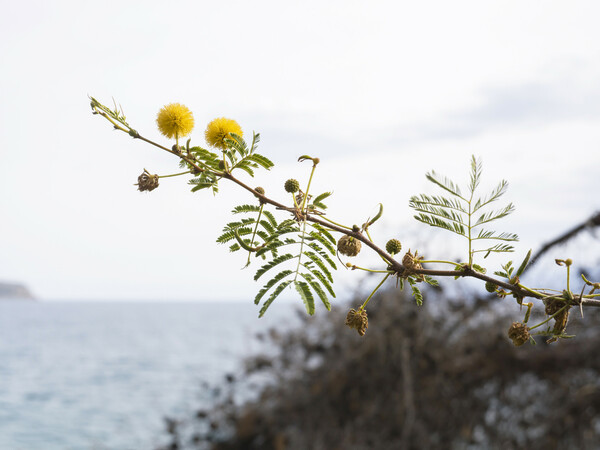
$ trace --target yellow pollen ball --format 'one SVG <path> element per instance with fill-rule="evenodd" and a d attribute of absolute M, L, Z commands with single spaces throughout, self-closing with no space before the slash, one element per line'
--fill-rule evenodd
<path fill-rule="evenodd" d="M 230 133 L 236 134 L 241 137 L 243 136 L 243 132 L 240 126 L 235 120 L 224 118 L 217 118 L 210 122 L 207 127 L 205 133 L 206 142 L 211 146 L 224 150 L 227 149 L 227 145 L 225 141 L 226 138 L 231 138 Z"/>
<path fill-rule="evenodd" d="M 173 103 L 163 107 L 159 112 L 156 120 L 159 131 L 168 138 L 177 138 L 184 137 L 190 134 L 194 126 L 194 119 L 191 111 L 185 106 L 178 103 Z"/>

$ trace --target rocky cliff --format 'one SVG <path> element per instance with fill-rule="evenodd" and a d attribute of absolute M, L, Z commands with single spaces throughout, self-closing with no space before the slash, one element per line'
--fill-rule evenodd
<path fill-rule="evenodd" d="M 21 299 L 32 300 L 35 298 L 33 295 L 25 285 L 17 283 L 10 283 L 0 282 L 0 300 L 5 299 Z"/>

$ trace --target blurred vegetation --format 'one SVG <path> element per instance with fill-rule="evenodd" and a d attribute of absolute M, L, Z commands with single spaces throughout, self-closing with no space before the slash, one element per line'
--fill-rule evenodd
<path fill-rule="evenodd" d="M 164 449 L 341 449 L 512 448 L 600 448 L 600 316 L 593 310 L 583 318 L 574 313 L 571 326 L 580 338 L 549 346 L 539 337 L 538 345 L 516 348 L 508 340 L 506 333 L 512 321 L 512 302 L 491 297 L 473 299 L 451 298 L 440 288 L 430 288 L 425 293 L 425 306 L 417 307 L 408 293 L 390 289 L 379 293 L 369 311 L 371 323 L 369 339 L 363 339 L 343 325 L 344 310 L 335 308 L 332 314 L 304 320 L 302 326 L 284 334 L 273 331 L 266 337 L 280 350 L 276 356 L 255 356 L 246 361 L 246 369 L 237 382 L 232 379 L 212 410 L 199 412 L 193 420 L 180 422 L 169 420 L 170 442 Z M 236 391 L 247 388 L 252 377 L 270 380 L 255 400 L 242 405 L 235 401 Z"/>

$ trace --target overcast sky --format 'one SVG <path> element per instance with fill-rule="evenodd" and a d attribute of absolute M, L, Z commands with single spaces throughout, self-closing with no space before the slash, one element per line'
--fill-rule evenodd
<path fill-rule="evenodd" d="M 410 1 L 170 1 L 26 1 L 3 3 L 0 18 L 0 280 L 25 282 L 42 299 L 120 299 L 187 300 L 252 298 L 259 286 L 252 281 L 253 269 L 241 271 L 245 258 L 214 242 L 235 204 L 252 200 L 224 182 L 217 198 L 208 192 L 190 193 L 184 179 L 165 179 L 154 193 L 139 193 L 133 185 L 144 167 L 158 175 L 178 172 L 174 157 L 110 129 L 109 124 L 90 112 L 88 94 L 110 104 L 113 97 L 122 105 L 130 124 L 143 135 L 170 145 L 156 130 L 154 117 L 163 104 L 180 101 L 192 109 L 197 123 L 191 141 L 204 146 L 203 132 L 210 119 L 223 116 L 236 119 L 249 136 L 253 130 L 262 133 L 261 151 L 276 163 L 276 169 L 247 181 L 283 201 L 282 183 L 290 176 L 306 182 L 309 165 L 294 163 L 300 153 L 321 157 L 314 189 L 335 191 L 329 203 L 332 217 L 347 223 L 362 223 L 383 202 L 386 216 L 372 232 L 380 244 L 395 236 L 408 248 L 427 241 L 435 244 L 436 257 L 455 257 L 452 239 L 417 225 L 407 205 L 410 195 L 432 191 L 423 175 L 433 168 L 459 181 L 467 179 L 470 154 L 483 158 L 486 188 L 505 177 L 511 185 L 505 200 L 515 202 L 518 211 L 497 229 L 517 233 L 523 238 L 516 251 L 521 255 L 598 210 L 598 170 L 600 166 L 600 3 L 593 1 Z M 340 285 L 351 286 L 350 274 L 344 273 Z M 378 261 L 365 255 L 362 264 Z"/>

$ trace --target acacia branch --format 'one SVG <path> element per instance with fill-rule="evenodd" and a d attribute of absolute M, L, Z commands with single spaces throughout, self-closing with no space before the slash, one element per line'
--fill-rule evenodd
<path fill-rule="evenodd" d="M 400 276 L 405 276 L 413 274 L 418 274 L 442 277 L 471 277 L 479 279 L 485 282 L 491 282 L 504 289 L 513 293 L 519 298 L 553 299 L 558 298 L 563 298 L 559 295 L 555 296 L 547 296 L 524 289 L 518 285 L 512 284 L 481 273 L 474 270 L 470 267 L 466 266 L 459 270 L 409 269 L 400 262 L 395 259 L 383 249 L 371 241 L 369 238 L 359 231 L 349 230 L 343 227 L 324 220 L 319 217 L 305 213 L 306 220 L 312 222 L 319 224 L 330 229 L 359 240 L 381 256 L 389 265 L 389 269 Z M 277 208 L 295 214 L 296 208 L 286 206 L 258 192 L 233 176 L 231 173 L 225 173 L 222 177 L 232 181 L 248 191 L 265 203 L 271 204 Z M 600 307 L 600 300 L 585 298 L 579 294 L 574 296 L 575 304 L 581 304 L 587 306 Z"/>

